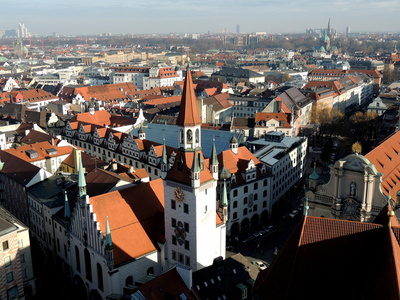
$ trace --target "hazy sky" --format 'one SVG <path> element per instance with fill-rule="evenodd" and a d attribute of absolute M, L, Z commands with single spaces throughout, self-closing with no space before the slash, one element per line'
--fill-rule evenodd
<path fill-rule="evenodd" d="M 24 23 L 32 34 L 47 35 L 56 32 L 61 35 L 68 34 L 128 33 L 165 33 L 174 32 L 203 33 L 207 32 L 218 33 L 225 29 L 231 32 L 236 32 L 236 24 L 240 24 L 240 32 L 246 32 L 265 31 L 270 33 L 285 32 L 305 32 L 305 28 L 317 28 L 326 27 L 328 19 L 331 18 L 331 27 L 343 33 L 346 26 L 350 26 L 352 32 L 361 31 L 400 31 L 400 0 L 394 0 L 249 0 L 93 0 L 19 0 L 17 1 L 4 1 L 1 8 L 2 14 L 0 21 L 0 29 L 16 29 L 18 22 Z"/>

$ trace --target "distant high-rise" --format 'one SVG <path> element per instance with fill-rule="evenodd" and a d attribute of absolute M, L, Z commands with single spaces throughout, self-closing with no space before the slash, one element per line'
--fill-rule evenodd
<path fill-rule="evenodd" d="M 351 31 L 350 30 L 350 26 L 347 26 L 346 29 L 346 35 L 349 35 Z"/>
<path fill-rule="evenodd" d="M 240 26 L 238 23 L 236 26 L 236 33 L 239 34 L 240 34 Z"/>
<path fill-rule="evenodd" d="M 26 38 L 30 36 L 30 35 L 27 28 L 26 28 L 25 24 L 21 23 L 18 23 L 17 37 L 18 36 L 20 38 Z"/>

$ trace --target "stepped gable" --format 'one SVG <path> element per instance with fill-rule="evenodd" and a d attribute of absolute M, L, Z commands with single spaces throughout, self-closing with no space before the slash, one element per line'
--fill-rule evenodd
<path fill-rule="evenodd" d="M 256 281 L 253 292 L 259 299 L 313 299 L 325 294 L 329 290 L 329 299 L 400 299 L 399 289 L 400 253 L 399 243 L 395 236 L 394 231 L 399 229 L 370 223 L 312 217 L 303 217 L 303 218 L 280 251 L 277 257 L 268 269 L 261 271 Z M 340 277 L 340 285 L 332 289 L 332 283 L 337 281 Z"/>
<path fill-rule="evenodd" d="M 158 250 L 158 243 L 165 243 L 164 230 L 164 191 L 163 182 L 160 178 L 147 183 L 143 183 L 132 187 L 89 198 L 95 215 L 100 225 L 100 229 L 105 236 L 106 228 L 106 218 L 108 217 L 114 248 L 114 261 L 117 266 L 124 263 L 141 257 L 151 252 Z"/>

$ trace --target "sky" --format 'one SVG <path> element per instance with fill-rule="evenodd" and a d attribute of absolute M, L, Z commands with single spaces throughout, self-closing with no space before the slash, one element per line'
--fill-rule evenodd
<path fill-rule="evenodd" d="M 50 35 L 54 32 L 60 35 L 78 35 L 108 33 L 116 34 L 181 33 L 207 33 L 236 32 L 236 24 L 240 24 L 240 32 L 245 33 L 257 32 L 278 33 L 287 33 L 304 32 L 308 28 L 325 28 L 330 17 L 331 27 L 341 32 L 345 31 L 346 26 L 350 26 L 352 32 L 399 32 L 400 0 L 300 0 L 146 0 L 19 0 L 2 3 L 2 16 L 0 20 L 0 29 L 17 29 L 19 22 L 24 23 L 32 35 Z"/>

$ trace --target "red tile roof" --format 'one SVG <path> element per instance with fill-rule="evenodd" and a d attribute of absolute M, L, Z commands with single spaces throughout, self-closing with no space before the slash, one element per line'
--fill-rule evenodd
<path fill-rule="evenodd" d="M 382 191 L 386 196 L 390 191 L 390 195 L 392 199 L 398 199 L 396 194 L 400 189 L 400 132 L 397 132 L 383 142 L 378 146 L 365 155 L 368 160 L 375 165 L 377 171 L 383 174 L 382 179 L 381 188 L 382 186 Z"/>
<path fill-rule="evenodd" d="M 179 114 L 176 123 L 177 125 L 186 126 L 191 126 L 201 124 L 201 120 L 198 111 L 197 107 L 196 98 L 194 91 L 192 79 L 190 70 L 186 75 L 183 92 L 182 95 L 182 99 Z"/>
<path fill-rule="evenodd" d="M 400 293 L 400 254 L 399 243 L 395 236 L 394 231 L 399 229 L 376 224 L 312 217 L 304 217 L 292 234 L 274 261 L 268 269 L 261 271 L 256 281 L 253 292 L 260 299 L 317 299 L 323 295 L 330 299 L 400 299 Z"/>
<path fill-rule="evenodd" d="M 158 249 L 158 242 L 165 243 L 165 238 L 163 234 L 164 222 L 164 189 L 162 179 L 157 179 L 148 183 L 144 183 L 125 189 L 89 198 L 101 229 L 105 234 L 106 230 L 105 225 L 107 216 L 110 226 L 112 239 L 114 246 L 114 261 L 116 265 L 135 259 L 154 251 Z"/>

